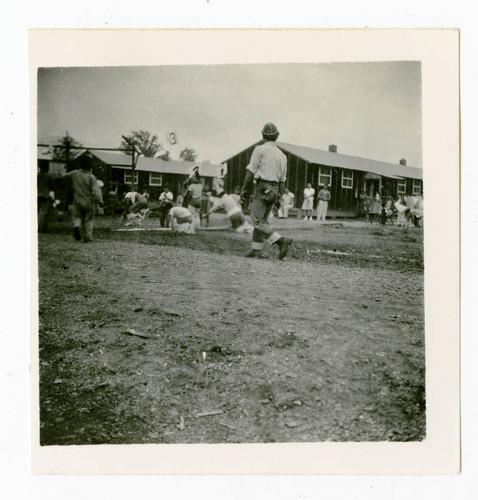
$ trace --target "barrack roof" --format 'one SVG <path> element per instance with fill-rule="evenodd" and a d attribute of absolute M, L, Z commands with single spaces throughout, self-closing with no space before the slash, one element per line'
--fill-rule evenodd
<path fill-rule="evenodd" d="M 422 169 L 400 164 L 396 164 L 332 152 L 280 142 L 276 144 L 282 149 L 311 163 L 328 166 L 374 173 L 387 177 L 395 178 L 398 177 L 405 177 L 415 179 L 422 179 Z"/>
<path fill-rule="evenodd" d="M 152 158 L 140 156 L 136 158 L 136 171 L 140 171 L 158 173 L 165 173 L 172 174 L 189 175 L 191 170 L 195 165 L 199 165 L 199 172 L 201 176 L 208 177 L 214 177 L 219 176 L 221 171 L 224 167 L 221 165 L 207 163 L 172 160 L 166 161 L 160 158 Z M 124 153 L 118 152 L 88 150 L 91 155 L 95 156 L 103 162 L 113 167 L 126 169 L 131 168 L 132 162 L 131 156 Z"/>
<path fill-rule="evenodd" d="M 403 178 L 422 179 L 423 175 L 422 169 L 405 165 L 391 163 L 338 153 L 309 147 L 295 145 L 278 141 L 277 146 L 282 150 L 300 158 L 309 163 L 346 169 L 373 173 L 390 178 Z M 259 144 L 259 142 L 250 146 L 239 153 L 240 154 Z M 222 163 L 225 163 L 233 157 L 230 157 Z"/>

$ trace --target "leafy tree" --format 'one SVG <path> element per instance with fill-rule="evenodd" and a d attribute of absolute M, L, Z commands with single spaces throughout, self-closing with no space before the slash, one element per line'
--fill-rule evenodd
<path fill-rule="evenodd" d="M 53 161 L 57 162 L 66 163 L 74 159 L 80 152 L 79 150 L 74 148 L 80 148 L 81 144 L 74 139 L 66 132 L 65 136 L 61 138 L 59 144 L 53 146 Z"/>
<path fill-rule="evenodd" d="M 131 146 L 134 145 L 138 151 L 146 157 L 154 157 L 154 156 L 161 146 L 158 139 L 158 136 L 154 135 L 150 132 L 145 130 L 140 130 L 138 131 L 132 131 L 130 135 L 125 138 L 129 140 L 127 141 L 123 139 L 120 145 L 119 149 L 123 150 L 127 154 L 131 155 Z"/>
<path fill-rule="evenodd" d="M 179 156 L 182 160 L 187 161 L 194 162 L 196 159 L 198 155 L 194 149 L 185 147 L 182 151 L 181 151 Z"/>
<path fill-rule="evenodd" d="M 166 150 L 165 154 L 161 156 L 161 159 L 165 161 L 167 161 L 171 160 L 171 156 L 169 150 Z"/>

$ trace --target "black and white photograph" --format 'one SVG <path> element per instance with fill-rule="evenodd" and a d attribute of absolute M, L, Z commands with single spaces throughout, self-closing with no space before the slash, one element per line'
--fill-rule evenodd
<path fill-rule="evenodd" d="M 426 435 L 423 273 L 423 187 L 421 163 L 421 95 L 420 62 L 363 63 L 100 68 L 41 68 L 38 72 L 38 186 L 41 445 L 128 443 L 210 443 L 342 441 L 421 441 Z"/>
<path fill-rule="evenodd" d="M 365 58 L 361 61 L 107 65 L 65 64 L 35 67 L 36 159 L 38 302 L 37 348 L 38 362 L 38 438 L 41 449 L 98 445 L 200 445 L 324 443 L 423 443 L 428 437 L 425 251 L 429 171 L 423 161 L 423 61 Z M 445 194 L 441 210 L 447 210 Z"/>

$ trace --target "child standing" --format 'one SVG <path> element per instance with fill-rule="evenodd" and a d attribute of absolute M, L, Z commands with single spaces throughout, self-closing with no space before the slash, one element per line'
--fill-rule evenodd
<path fill-rule="evenodd" d="M 80 168 L 67 173 L 64 177 L 70 180 L 71 179 L 73 191 L 73 203 L 72 207 L 73 225 L 73 232 L 74 238 L 78 241 L 82 239 L 85 242 L 92 242 L 93 225 L 96 203 L 103 207 L 103 198 L 96 178 L 91 172 L 92 164 L 92 160 L 91 156 L 84 154 L 79 159 L 79 164 Z"/>
<path fill-rule="evenodd" d="M 202 194 L 200 214 L 201 225 L 208 226 L 209 224 L 209 212 L 211 197 L 211 192 L 208 185 L 203 191 Z"/>
<path fill-rule="evenodd" d="M 160 204 L 158 209 L 160 217 L 160 224 L 162 227 L 166 227 L 166 218 L 170 210 L 173 206 L 173 194 L 170 190 L 169 185 L 165 185 L 163 191 L 159 197 Z"/>

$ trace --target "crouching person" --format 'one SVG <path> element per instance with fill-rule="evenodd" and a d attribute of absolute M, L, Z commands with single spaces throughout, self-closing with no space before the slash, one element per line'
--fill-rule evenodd
<path fill-rule="evenodd" d="M 148 204 L 148 200 L 149 194 L 147 193 L 140 194 L 137 190 L 138 186 L 136 185 L 132 185 L 131 190 L 125 196 L 126 207 L 123 216 L 123 221 L 127 221 L 125 225 L 127 226 L 134 225 L 141 225 L 142 221 L 146 218 L 149 213 Z"/>
<path fill-rule="evenodd" d="M 295 195 L 285 188 L 283 194 L 280 199 L 280 207 L 278 211 L 278 217 L 286 219 L 288 218 L 289 209 L 294 208 Z"/>
<path fill-rule="evenodd" d="M 238 205 L 234 198 L 230 195 L 226 194 L 223 188 L 223 182 L 220 178 L 213 181 L 213 191 L 215 194 L 213 205 L 203 217 L 207 217 L 212 213 L 220 209 L 224 209 L 229 219 L 234 230 L 239 233 L 246 233 L 251 234 L 253 231 L 253 226 L 248 223 L 245 218 L 240 205 Z"/>
<path fill-rule="evenodd" d="M 67 173 L 64 177 L 72 182 L 73 194 L 72 217 L 73 215 L 73 232 L 74 238 L 78 241 L 82 239 L 85 242 L 92 242 L 92 237 L 95 211 L 96 205 L 103 206 L 103 200 L 100 188 L 96 178 L 91 172 L 92 164 L 92 158 L 85 154 L 78 159 L 80 168 Z"/>
<path fill-rule="evenodd" d="M 169 211 L 170 225 L 174 233 L 181 234 L 195 234 L 195 228 L 193 222 L 193 215 L 188 209 L 181 206 L 175 206 Z"/>

